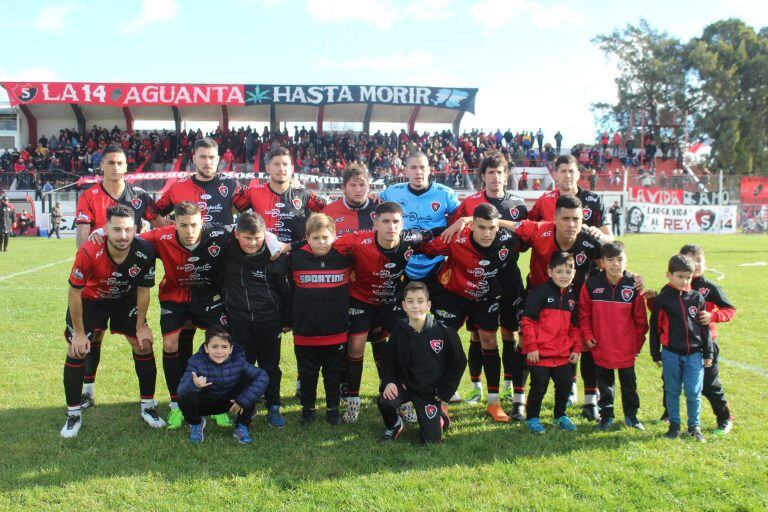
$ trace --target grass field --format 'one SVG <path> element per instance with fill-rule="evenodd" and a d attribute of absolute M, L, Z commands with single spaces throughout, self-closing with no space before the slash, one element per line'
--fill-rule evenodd
<path fill-rule="evenodd" d="M 418 447 L 415 428 L 408 428 L 395 445 L 380 446 L 375 442 L 383 426 L 373 401 L 376 379 L 370 356 L 366 361 L 361 419 L 357 424 L 332 428 L 322 420 L 307 429 L 298 426 L 299 406 L 293 398 L 285 400 L 288 426 L 280 431 L 267 427 L 261 409 L 252 429 L 254 446 L 238 446 L 229 433 L 209 423 L 204 444 L 189 446 L 185 431 L 152 431 L 139 419 L 136 380 L 127 342 L 116 335 L 105 338 L 97 382 L 97 407 L 84 412 L 84 425 L 76 440 L 62 440 L 58 433 L 65 419 L 62 379 L 65 345 L 62 335 L 68 272 L 74 252 L 74 240 L 11 239 L 10 252 L 0 254 L 0 347 L 3 359 L 0 390 L 0 510 L 222 510 L 597 510 L 765 510 L 768 506 L 768 343 L 768 267 L 738 265 L 768 260 L 768 236 L 661 236 L 627 236 L 631 269 L 643 275 L 649 288 L 662 286 L 667 259 L 686 241 L 704 246 L 709 266 L 725 274 L 720 282 L 739 312 L 733 322 L 720 326 L 721 373 L 736 419 L 734 431 L 723 439 L 711 435 L 715 422 L 707 401 L 701 405 L 706 444 L 663 439 L 665 425 L 653 421 L 661 415 L 659 371 L 651 362 L 646 348 L 637 366 L 642 407 L 639 415 L 648 431 L 596 432 L 594 426 L 576 418 L 579 431 L 569 434 L 549 429 L 547 435 L 533 438 L 521 424 L 493 425 L 479 405 L 452 406 L 453 425 L 441 447 Z M 295 363 L 289 335 L 283 342 L 283 396 L 293 390 Z M 158 396 L 163 416 L 167 411 L 167 396 L 159 360 Z M 551 423 L 551 391 L 541 411 L 544 424 Z M 158 313 L 154 289 L 151 324 L 159 340 Z M 470 383 L 465 375 L 460 391 L 466 392 Z"/>

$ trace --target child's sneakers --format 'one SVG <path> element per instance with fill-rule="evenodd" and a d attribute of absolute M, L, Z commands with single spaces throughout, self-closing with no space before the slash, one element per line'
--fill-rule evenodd
<path fill-rule="evenodd" d="M 687 431 L 688 435 L 695 439 L 696 441 L 704 443 L 706 440 L 701 431 L 700 427 L 698 426 L 689 426 Z"/>
<path fill-rule="evenodd" d="M 182 411 L 178 408 L 171 408 L 167 421 L 167 428 L 170 430 L 175 430 L 181 428 L 184 419 Z"/>
<path fill-rule="evenodd" d="M 344 414 L 343 419 L 345 423 L 352 423 L 357 421 L 359 416 L 360 410 L 360 397 L 348 397 L 346 403 L 347 401 L 346 409 Z"/>
<path fill-rule="evenodd" d="M 640 422 L 636 416 L 625 416 L 625 425 L 630 428 L 633 428 L 640 431 L 644 431 L 645 429 L 644 425 Z"/>
<path fill-rule="evenodd" d="M 660 422 L 667 423 L 669 424 L 670 422 L 669 418 L 668 413 L 665 409 L 662 415 L 659 420 Z"/>
<path fill-rule="evenodd" d="M 306 426 L 315 421 L 316 417 L 316 413 L 315 409 L 302 409 L 302 414 L 299 422 L 301 426 Z"/>
<path fill-rule="evenodd" d="M 481 402 L 483 398 L 483 394 L 481 389 L 473 387 L 470 392 L 465 399 L 465 403 L 471 404 L 475 404 Z"/>
<path fill-rule="evenodd" d="M 509 417 L 504 411 L 500 403 L 492 403 L 488 405 L 486 411 L 491 417 L 495 422 L 505 423 L 509 422 Z"/>
<path fill-rule="evenodd" d="M 591 404 L 587 404 L 582 407 L 582 416 L 589 421 L 596 422 L 600 421 L 600 416 L 597 405 Z"/>
<path fill-rule="evenodd" d="M 65 438 L 73 438 L 77 436 L 81 427 L 82 423 L 80 414 L 67 414 L 67 420 L 60 432 L 60 435 Z"/>
<path fill-rule="evenodd" d="M 603 431 L 609 431 L 613 429 L 614 423 L 614 419 L 609 417 L 602 417 L 599 422 L 598 427 L 597 425 L 598 430 Z"/>
<path fill-rule="evenodd" d="M 220 414 L 212 415 L 210 416 L 215 422 L 218 426 L 224 428 L 228 428 L 234 426 L 232 421 L 227 413 L 222 413 Z"/>
<path fill-rule="evenodd" d="M 411 423 L 416 423 L 418 420 L 416 413 L 415 408 L 412 402 L 404 402 L 398 409 L 398 415 L 405 421 Z"/>
<path fill-rule="evenodd" d="M 678 423 L 671 422 L 670 421 L 668 430 L 665 435 L 668 439 L 675 439 L 679 438 L 680 434 L 680 424 Z"/>
<path fill-rule="evenodd" d="M 392 429 L 385 429 L 385 432 L 379 438 L 379 443 L 386 443 L 390 442 L 395 441 L 402 431 L 403 431 L 404 427 L 402 420 L 399 417 L 396 423 Z"/>
<path fill-rule="evenodd" d="M 328 423 L 332 426 L 339 426 L 342 422 L 338 408 L 326 409 L 326 419 Z"/>
<path fill-rule="evenodd" d="M 190 425 L 189 442 L 197 444 L 202 443 L 204 439 L 204 430 L 206 425 L 206 421 L 204 417 L 203 417 L 198 425 Z"/>
<path fill-rule="evenodd" d="M 516 422 L 520 422 L 525 421 L 525 405 L 522 403 L 514 403 L 509 415 L 512 420 Z"/>
<path fill-rule="evenodd" d="M 253 440 L 250 435 L 247 424 L 236 423 L 233 433 L 233 437 L 237 439 L 240 444 L 252 444 Z"/>
<path fill-rule="evenodd" d="M 567 416 L 562 416 L 554 420 L 554 425 L 561 429 L 565 431 L 571 432 L 577 430 L 577 428 L 571 421 Z"/>
<path fill-rule="evenodd" d="M 273 405 L 268 408 L 268 411 L 266 416 L 266 420 L 272 427 L 279 428 L 283 428 L 285 425 L 285 421 L 283 417 L 280 412 L 280 405 Z"/>
<path fill-rule="evenodd" d="M 528 429 L 534 434 L 544 434 L 546 431 L 544 427 L 540 422 L 539 418 L 532 418 L 525 422 Z"/>
<path fill-rule="evenodd" d="M 717 427 L 714 433 L 717 436 L 724 436 L 728 434 L 732 429 L 733 425 L 733 421 L 730 417 L 723 420 L 718 420 Z"/>

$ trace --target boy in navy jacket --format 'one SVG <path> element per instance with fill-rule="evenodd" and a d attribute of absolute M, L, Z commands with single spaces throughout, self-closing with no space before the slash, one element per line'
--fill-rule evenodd
<path fill-rule="evenodd" d="M 258 398 L 263 395 L 269 382 L 269 377 L 265 371 L 252 365 L 246 360 L 244 350 L 238 345 L 233 344 L 230 334 L 218 326 L 207 329 L 204 344 L 197 353 L 191 357 L 178 389 L 179 396 L 178 403 L 186 421 L 190 424 L 190 442 L 199 443 L 204 440 L 205 416 L 229 412 L 237 415 L 233 436 L 243 444 L 248 444 L 252 442 L 248 429 Z"/>
<path fill-rule="evenodd" d="M 705 301 L 700 292 L 689 289 L 696 264 L 687 256 L 677 254 L 669 260 L 667 276 L 669 281 L 653 300 L 650 322 L 650 348 L 653 361 L 663 369 L 665 400 L 670 422 L 666 436 L 671 439 L 679 438 L 681 421 L 679 400 L 682 391 L 685 391 L 688 417 L 688 434 L 701 442 L 705 441 L 700 429 L 700 409 L 703 384 L 704 368 L 712 366 L 713 348 L 709 328 L 701 323 L 699 315 L 705 308 Z"/>

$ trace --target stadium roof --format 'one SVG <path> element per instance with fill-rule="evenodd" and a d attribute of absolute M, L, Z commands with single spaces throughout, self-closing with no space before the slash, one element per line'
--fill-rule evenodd
<path fill-rule="evenodd" d="M 456 132 L 465 112 L 474 113 L 476 88 L 373 85 L 183 84 L 133 83 L 32 82 L 5 82 L 0 84 L 7 90 L 11 105 L 17 106 L 27 120 L 26 132 L 27 140 L 37 141 L 37 133 L 50 133 L 56 124 L 76 123 L 83 132 L 88 124 L 117 125 L 131 132 L 135 120 L 174 121 L 178 130 L 182 121 L 217 121 L 225 128 L 232 122 L 268 122 L 275 131 L 281 122 L 316 122 L 320 131 L 324 122 L 362 122 L 364 131 L 368 131 L 370 123 L 405 123 L 411 131 L 416 122 L 451 124 Z"/>

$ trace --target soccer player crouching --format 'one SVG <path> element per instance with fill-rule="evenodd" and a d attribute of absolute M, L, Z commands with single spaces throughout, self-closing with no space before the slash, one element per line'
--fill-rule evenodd
<path fill-rule="evenodd" d="M 198 352 L 190 358 L 188 365 L 178 387 L 178 404 L 186 422 L 190 425 L 189 442 L 200 443 L 204 440 L 205 415 L 216 415 L 228 412 L 236 415 L 235 426 L 233 436 L 242 444 L 250 444 L 252 439 L 248 430 L 257 400 L 266 390 L 269 380 L 267 373 L 246 360 L 244 348 L 234 344 L 229 334 L 221 327 L 211 327 L 206 331 L 205 342 Z"/>
<path fill-rule="evenodd" d="M 397 322 L 384 351 L 382 389 L 378 402 L 378 406 L 383 418 L 386 430 L 379 440 L 383 442 L 394 441 L 404 428 L 402 420 L 398 415 L 398 408 L 405 402 L 412 401 L 416 411 L 422 443 L 440 444 L 443 430 L 448 428 L 450 420 L 443 410 L 441 402 L 447 402 L 456 391 L 466 366 L 466 361 L 460 340 L 455 330 L 447 328 L 428 313 L 431 306 L 427 285 L 418 281 L 412 281 L 405 287 L 403 307 L 409 319 Z"/>
<path fill-rule="evenodd" d="M 644 430 L 642 423 L 637 419 L 637 412 L 640 406 L 634 364 L 643 346 L 648 328 L 643 294 L 635 291 L 635 276 L 626 270 L 627 258 L 625 247 L 621 242 L 610 242 L 600 247 L 604 271 L 589 278 L 581 289 L 578 304 L 580 329 L 585 343 L 591 350 L 596 365 L 597 383 L 600 394 L 598 403 L 600 419 L 599 430 L 608 430 L 613 427 L 614 415 L 614 401 L 615 369 L 619 376 L 625 424 L 629 427 Z"/>
<path fill-rule="evenodd" d="M 155 267 L 155 252 L 150 244 L 136 237 L 133 212 L 123 204 L 106 209 L 105 239 L 101 243 L 87 242 L 79 249 L 71 271 L 65 336 L 69 344 L 64 369 L 64 386 L 67 405 L 67 422 L 61 430 L 61 437 L 70 438 L 76 437 L 82 425 L 81 412 L 81 397 L 85 372 L 85 359 L 95 332 L 104 331 L 109 323 L 111 332 L 124 334 L 132 347 L 135 367 L 139 382 L 142 418 L 150 427 L 159 428 L 165 426 L 165 422 L 156 414 L 154 396 L 157 370 L 152 349 L 152 333 L 145 320 L 149 303 L 149 289 L 154 285 Z"/>
<path fill-rule="evenodd" d="M 575 272 L 573 255 L 561 252 L 553 254 L 548 265 L 549 279 L 543 284 L 533 289 L 527 298 L 522 320 L 523 351 L 527 356 L 531 380 L 526 415 L 526 425 L 533 434 L 542 434 L 546 431 L 539 419 L 541 404 L 551 378 L 555 385 L 554 425 L 567 431 L 575 431 L 576 427 L 565 414 L 567 402 L 572 380 L 572 371 L 570 365 L 577 362 L 581 348 L 581 335 L 576 325 L 577 309 L 571 285 Z"/>
<path fill-rule="evenodd" d="M 339 411 L 342 365 L 345 357 L 348 328 L 348 307 L 351 260 L 332 247 L 336 230 L 334 220 L 324 214 L 314 214 L 308 220 L 306 226 L 307 245 L 291 252 L 291 262 L 294 285 L 292 310 L 293 314 L 294 351 L 296 356 L 300 386 L 300 400 L 302 407 L 301 425 L 306 425 L 314 421 L 318 375 L 322 369 L 326 400 L 326 420 L 335 427 L 341 423 Z"/>

